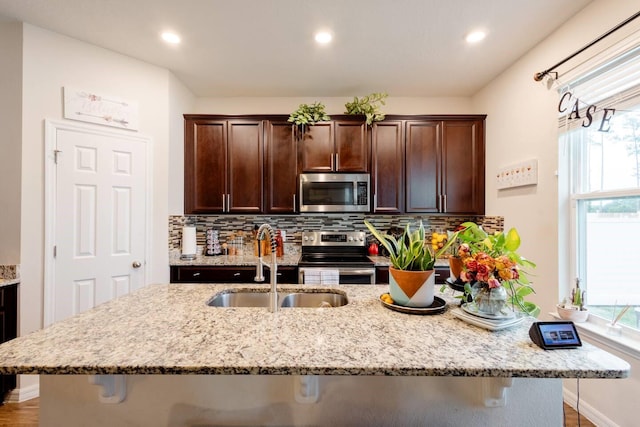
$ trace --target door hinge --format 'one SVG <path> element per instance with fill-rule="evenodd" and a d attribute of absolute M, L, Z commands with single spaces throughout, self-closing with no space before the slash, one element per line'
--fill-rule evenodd
<path fill-rule="evenodd" d="M 57 246 L 54 246 L 53 249 L 53 257 L 55 258 L 57 255 Z"/>
<path fill-rule="evenodd" d="M 54 163 L 57 164 L 58 162 L 58 155 L 63 152 L 60 150 L 55 149 L 54 152 Z"/>

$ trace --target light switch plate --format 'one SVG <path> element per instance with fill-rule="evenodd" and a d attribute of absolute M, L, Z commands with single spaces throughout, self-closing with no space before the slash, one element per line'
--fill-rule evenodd
<path fill-rule="evenodd" d="M 538 168 L 537 159 L 532 159 L 523 162 L 499 169 L 496 174 L 497 189 L 504 189 L 537 184 Z"/>

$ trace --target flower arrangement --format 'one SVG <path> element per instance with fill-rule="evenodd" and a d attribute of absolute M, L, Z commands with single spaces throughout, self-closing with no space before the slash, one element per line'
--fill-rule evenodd
<path fill-rule="evenodd" d="M 459 277 L 465 284 L 465 294 L 471 294 L 473 284 L 477 290 L 492 290 L 502 288 L 506 289 L 506 302 L 524 312 L 535 317 L 539 314 L 540 308 L 532 302 L 525 301 L 525 297 L 534 292 L 525 269 L 530 268 L 535 268 L 535 264 L 517 253 L 520 243 L 520 236 L 515 228 L 511 228 L 507 233 L 499 232 L 491 234 L 487 233 L 475 223 L 469 222 L 462 224 L 464 228 L 458 235 L 459 242 L 458 255 L 463 259 L 463 269 Z"/>

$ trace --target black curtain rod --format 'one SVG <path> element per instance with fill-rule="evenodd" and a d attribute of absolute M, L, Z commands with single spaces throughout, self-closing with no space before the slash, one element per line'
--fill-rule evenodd
<path fill-rule="evenodd" d="M 602 40 L 621 28 L 627 24 L 640 16 L 640 11 L 635 14 L 619 24 L 585 46 L 559 62 L 551 67 L 545 70 L 534 74 L 534 81 L 540 81 L 547 75 L 555 69 L 569 60 L 573 58 L 598 42 Z"/>

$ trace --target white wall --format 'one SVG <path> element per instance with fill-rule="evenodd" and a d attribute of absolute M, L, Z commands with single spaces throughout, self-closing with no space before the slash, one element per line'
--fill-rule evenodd
<path fill-rule="evenodd" d="M 572 285 L 559 274 L 559 255 L 558 246 L 559 232 L 558 185 L 555 173 L 558 168 L 557 104 L 559 99 L 555 89 L 548 90 L 545 83 L 533 81 L 533 74 L 549 67 L 602 34 L 637 11 L 637 0 L 622 0 L 618 1 L 596 0 L 518 61 L 473 98 L 475 111 L 487 114 L 486 185 L 486 214 L 505 216 L 505 227 L 516 227 L 521 234 L 523 254 L 538 264 L 534 277 L 536 293 L 535 301 L 541 305 L 543 316 L 554 310 L 554 306 L 567 291 L 565 287 Z M 627 355 L 622 355 L 632 366 L 632 378 L 627 380 L 581 380 L 580 396 L 582 400 L 617 424 L 623 426 L 637 424 L 635 407 L 640 389 L 638 385 L 640 362 Z M 538 159 L 538 185 L 507 190 L 497 190 L 494 177 L 498 168 L 529 159 Z M 611 38 L 558 70 L 563 73 L 611 42 Z M 565 388 L 575 391 L 575 381 L 565 381 Z M 603 400 L 604 395 L 612 397 Z"/>
<path fill-rule="evenodd" d="M 352 101 L 353 97 L 303 97 L 251 98 L 243 97 L 229 98 L 197 98 L 193 113 L 222 114 L 289 114 L 298 108 L 299 104 L 305 103 L 322 102 L 326 107 L 326 111 L 329 115 L 334 114 L 344 114 L 346 102 Z M 470 98 L 460 97 L 422 98 L 398 97 L 390 97 L 385 100 L 386 105 L 381 108 L 387 114 L 470 114 L 472 106 Z M 353 94 L 358 97 L 367 94 Z"/>
<path fill-rule="evenodd" d="M 196 100 L 193 94 L 171 73 L 169 84 L 170 116 L 169 126 L 170 126 L 169 146 L 168 179 L 168 209 L 169 215 L 182 215 L 184 212 L 184 166 L 184 121 L 183 114 L 194 111 L 194 104 Z M 168 241 L 168 225 L 165 229 L 167 237 L 164 241 Z"/>
<path fill-rule="evenodd" d="M 22 102 L 21 98 L 22 88 L 22 23 L 14 23 L 0 22 L 0 76 L 0 141 L 0 265 L 12 265 L 20 263 L 20 203 L 21 189 L 19 184 L 21 172 L 21 110 Z"/>
<path fill-rule="evenodd" d="M 43 242 L 44 230 L 44 118 L 63 119 L 62 87 L 69 86 L 139 101 L 140 133 L 152 137 L 153 163 L 152 252 L 148 258 L 153 268 L 147 270 L 150 282 L 168 282 L 167 236 L 169 111 L 169 82 L 170 74 L 167 70 L 36 27 L 24 23 L 23 30 L 24 44 L 23 48 L 22 147 L 22 209 L 20 228 L 21 251 L 20 258 L 21 270 L 20 335 L 42 328 L 43 286 L 43 254 L 46 249 Z M 29 385 L 30 378 L 21 383 L 21 388 Z"/>

